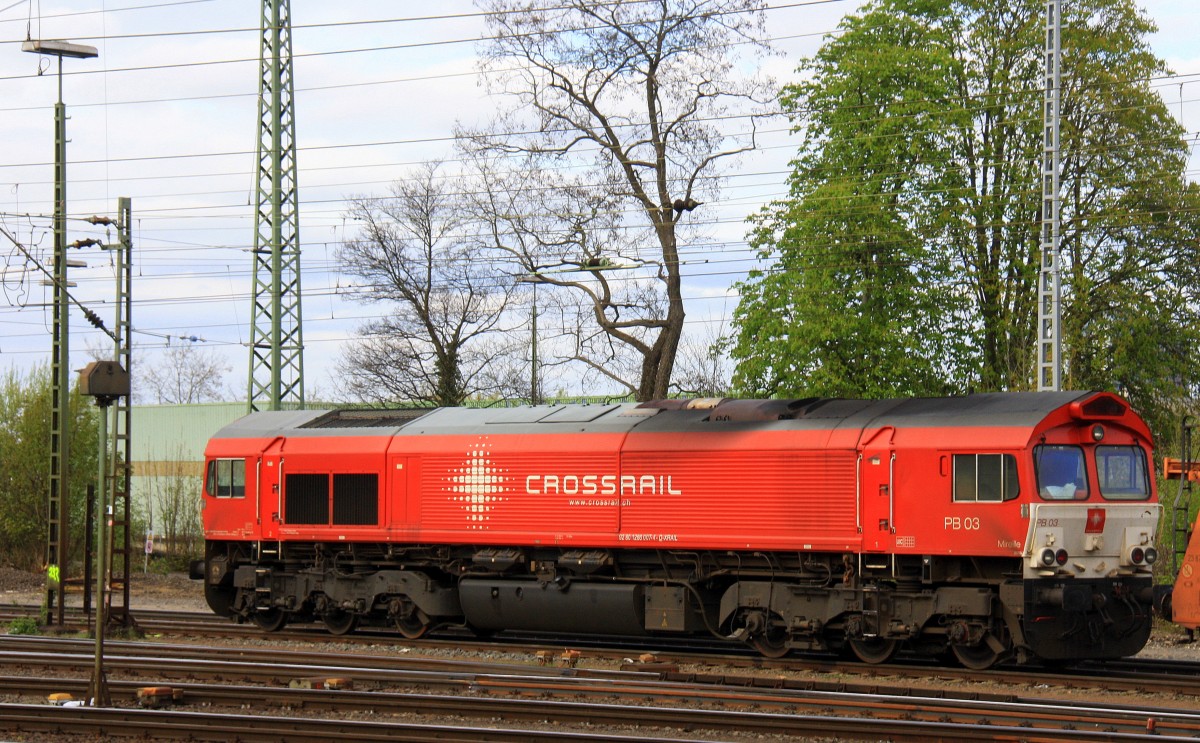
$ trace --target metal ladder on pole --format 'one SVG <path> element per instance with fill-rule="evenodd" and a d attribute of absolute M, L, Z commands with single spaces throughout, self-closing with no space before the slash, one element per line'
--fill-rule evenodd
<path fill-rule="evenodd" d="M 1181 424 L 1179 472 L 1179 486 L 1173 503 L 1172 514 L 1172 575 L 1177 575 L 1182 558 L 1187 549 L 1192 523 L 1190 516 L 1190 505 L 1192 501 L 1192 483 L 1194 478 L 1191 440 L 1194 427 L 1190 416 L 1185 416 Z M 1165 468 L 1169 468 L 1168 460 L 1164 462 Z M 1169 471 L 1166 477 L 1172 477 Z"/>
<path fill-rule="evenodd" d="M 134 561 L 130 496 L 131 484 L 131 395 L 115 400 L 111 408 L 114 419 L 112 427 L 108 502 L 112 508 L 109 551 L 111 567 L 107 594 L 110 604 L 107 613 L 110 625 L 130 629 L 137 626 L 130 610 L 130 577 Z M 115 253 L 117 283 L 116 322 L 114 329 L 116 359 L 132 377 L 131 330 L 132 290 L 132 275 L 131 198 L 121 196 L 118 200 L 117 232 L 118 242 L 110 247 Z"/>

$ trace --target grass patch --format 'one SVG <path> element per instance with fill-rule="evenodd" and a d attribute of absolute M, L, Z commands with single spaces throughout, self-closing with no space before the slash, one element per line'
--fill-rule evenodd
<path fill-rule="evenodd" d="M 41 635 L 41 629 L 35 617 L 17 617 L 10 622 L 8 628 L 8 634 L 13 635 Z"/>

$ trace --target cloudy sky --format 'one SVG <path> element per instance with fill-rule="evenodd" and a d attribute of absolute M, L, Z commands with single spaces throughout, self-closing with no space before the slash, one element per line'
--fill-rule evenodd
<path fill-rule="evenodd" d="M 68 108 L 69 212 L 72 218 L 114 213 L 117 197 L 132 196 L 135 226 L 135 340 L 138 363 L 154 363 L 166 346 L 192 342 L 226 357 L 233 394 L 244 395 L 247 368 L 253 237 L 254 149 L 257 121 L 259 3 L 248 0 L 0 0 L 0 226 L 50 265 L 53 163 L 53 104 L 57 96 L 56 62 L 20 51 L 23 38 L 67 39 L 98 47 L 99 59 L 65 61 L 62 93 Z M 454 123 L 484 124 L 495 109 L 476 82 L 476 56 L 484 25 L 469 0 L 291 1 L 301 196 L 305 366 L 309 397 L 338 398 L 335 365 L 341 346 L 376 309 L 342 300 L 349 281 L 335 270 L 335 247 L 354 232 L 344 218 L 348 196 L 379 194 L 425 159 L 452 157 Z M 729 288 L 753 263 L 744 243 L 744 217 L 783 192 L 787 161 L 795 148 L 780 124 L 762 151 L 739 162 L 713 212 L 712 238 L 730 243 L 718 260 L 692 265 L 685 288 L 691 330 L 721 329 L 738 302 Z M 49 291 L 7 237 L 0 237 L 0 370 L 48 364 L 50 343 Z M 1154 83 L 1194 140 L 1200 126 L 1200 63 L 1194 0 L 1150 0 L 1145 11 L 1161 26 L 1151 45 L 1180 77 Z M 810 54 L 858 0 L 771 1 L 767 29 L 782 56 L 768 61 L 769 73 L 786 82 L 799 57 Z M 89 266 L 72 270 L 73 292 L 103 317 L 110 318 L 114 276 L 106 255 L 95 249 L 78 254 Z M 77 311 L 72 314 L 72 369 L 87 363 L 87 347 L 108 347 Z M 80 219 L 70 220 L 68 240 L 105 236 Z"/>

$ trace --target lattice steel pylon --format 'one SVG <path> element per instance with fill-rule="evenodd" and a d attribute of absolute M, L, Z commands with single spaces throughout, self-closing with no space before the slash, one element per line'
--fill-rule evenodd
<path fill-rule="evenodd" d="M 1045 24 L 1045 63 L 1043 149 L 1041 195 L 1042 200 L 1041 247 L 1042 260 L 1038 283 L 1038 327 L 1037 390 L 1042 391 L 1057 391 L 1061 389 L 1062 362 L 1061 321 L 1061 218 L 1060 177 L 1061 53 L 1061 14 L 1060 0 L 1047 0 Z"/>
<path fill-rule="evenodd" d="M 248 395 L 248 410 L 278 410 L 284 407 L 304 407 L 302 348 L 299 218 L 291 41 L 290 0 L 262 0 L 260 63 L 259 128 L 256 152 L 257 184 L 257 204 L 254 246 L 254 266 Z"/>

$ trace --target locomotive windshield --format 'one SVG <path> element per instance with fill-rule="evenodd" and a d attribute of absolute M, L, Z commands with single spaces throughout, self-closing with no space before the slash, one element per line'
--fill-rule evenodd
<path fill-rule="evenodd" d="M 1107 500 L 1147 500 L 1150 495 L 1148 482 L 1147 463 L 1144 450 L 1138 446 L 1098 446 L 1096 452 L 1099 487 L 1102 497 Z"/>
<path fill-rule="evenodd" d="M 1055 445 L 1041 445 L 1034 448 L 1034 454 L 1039 493 L 1046 500 L 1085 500 L 1088 496 L 1088 487 L 1083 450 L 1077 446 Z"/>

